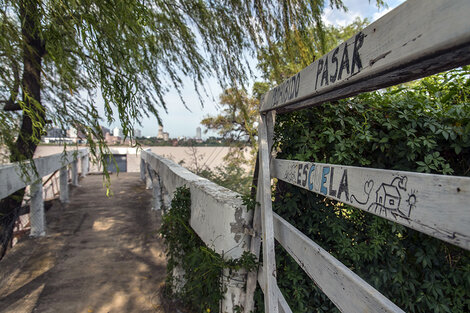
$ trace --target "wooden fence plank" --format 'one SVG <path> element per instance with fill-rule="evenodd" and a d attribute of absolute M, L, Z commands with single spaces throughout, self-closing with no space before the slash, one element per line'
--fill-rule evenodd
<path fill-rule="evenodd" d="M 274 287 L 276 295 L 277 295 L 279 307 L 279 312 L 282 313 L 292 313 L 292 311 L 289 306 L 282 293 L 277 285 L 274 286 Z M 258 276 L 258 281 L 260 285 L 263 292 L 265 292 L 263 288 L 264 288 L 265 284 L 264 278 L 262 274 L 263 272 L 263 267 L 261 267 Z M 247 309 L 246 307 L 244 312 L 251 312 L 253 311 Z"/>
<path fill-rule="evenodd" d="M 319 287 L 342 312 L 352 313 L 375 312 L 404 312 L 379 292 L 372 287 L 339 261 L 290 224 L 273 212 L 274 218 L 274 225 L 275 237 L 278 241 L 289 253 Z"/>
<path fill-rule="evenodd" d="M 470 246 L 470 178 L 387 170 L 305 162 L 275 159 L 272 165 L 272 176 L 289 183 L 369 212 L 469 250 Z"/>
<path fill-rule="evenodd" d="M 263 99 L 261 110 L 263 112 L 275 109 L 279 112 L 293 110 L 370 91 L 426 76 L 462 65 L 470 63 L 470 20 L 468 16 L 470 9 L 470 0 L 409 0 L 367 27 L 363 30 L 277 87 L 268 92 Z"/>
<path fill-rule="evenodd" d="M 265 309 L 265 313 L 278 313 L 278 301 L 276 291 L 277 284 L 276 279 L 275 246 L 274 248 L 273 218 L 271 192 L 270 157 L 270 153 L 268 140 L 268 134 L 266 120 L 266 116 L 262 115 L 260 119 L 259 128 L 260 171 L 258 188 L 261 188 L 261 218 L 262 230 L 264 279 L 265 283 L 264 289 Z"/>

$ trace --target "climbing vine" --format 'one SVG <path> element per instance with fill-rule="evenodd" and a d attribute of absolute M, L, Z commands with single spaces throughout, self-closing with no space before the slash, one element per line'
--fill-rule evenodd
<path fill-rule="evenodd" d="M 306 110 L 276 116 L 275 140 L 278 152 L 277 158 L 337 164 L 465 176 L 470 176 L 470 67 L 464 67 L 402 86 L 365 94 L 353 98 L 325 104 Z M 470 253 L 464 250 L 400 225 L 279 181 L 276 187 L 274 210 L 407 312 L 470 312 Z M 294 312 L 339 312 L 336 308 L 288 254 L 278 245 L 276 253 L 279 286 Z M 258 308 L 262 307 L 260 294 L 258 294 Z"/>
<path fill-rule="evenodd" d="M 171 204 L 171 209 L 164 215 L 160 232 L 165 240 L 167 259 L 167 269 L 166 290 L 167 294 L 179 300 L 193 312 L 219 312 L 220 301 L 224 298 L 223 278 L 224 269 L 229 269 L 229 275 L 243 268 L 249 271 L 257 267 L 257 263 L 254 255 L 246 252 L 238 259 L 227 260 L 213 250 L 207 247 L 190 226 L 191 201 L 189 188 L 184 186 L 177 189 Z M 175 269 L 181 271 L 182 276 L 173 274 Z"/>

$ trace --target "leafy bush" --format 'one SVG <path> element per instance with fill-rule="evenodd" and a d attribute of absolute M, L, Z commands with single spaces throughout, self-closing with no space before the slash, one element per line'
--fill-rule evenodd
<path fill-rule="evenodd" d="M 408 85 L 370 93 L 301 111 L 276 116 L 275 138 L 278 154 L 276 158 L 444 174 L 470 176 L 470 67 L 460 69 L 429 77 Z M 274 210 L 407 312 L 470 312 L 470 253 L 464 250 L 405 227 L 279 181 L 276 187 Z M 338 312 L 335 307 L 287 253 L 280 246 L 276 252 L 279 285 L 294 312 Z"/>
<path fill-rule="evenodd" d="M 257 266 L 254 255 L 245 252 L 240 259 L 224 260 L 222 256 L 206 246 L 193 230 L 189 224 L 191 212 L 191 205 L 190 190 L 184 186 L 176 190 L 169 212 L 164 215 L 160 232 L 165 240 L 167 257 L 167 268 L 166 291 L 168 295 L 178 299 L 193 312 L 219 312 L 219 303 L 224 297 L 225 291 L 222 282 L 223 270 L 228 268 L 230 273 L 245 268 L 250 271 Z M 174 268 L 181 268 L 184 272 L 183 279 L 173 276 Z M 175 285 L 182 286 L 181 290 L 175 291 Z"/>

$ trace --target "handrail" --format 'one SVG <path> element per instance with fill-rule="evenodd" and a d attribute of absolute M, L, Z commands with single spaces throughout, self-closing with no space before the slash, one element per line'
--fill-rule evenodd
<path fill-rule="evenodd" d="M 216 184 L 191 172 L 174 162 L 148 151 L 143 150 L 141 154 L 141 179 L 145 181 L 148 188 L 153 190 L 155 208 L 161 209 L 162 201 L 164 206 L 169 207 L 169 202 L 177 188 L 185 185 L 190 188 L 191 200 L 191 210 L 190 225 L 206 245 L 227 259 L 240 258 L 244 252 L 249 250 L 251 237 L 248 233 L 248 227 L 251 223 L 253 211 L 247 211 L 239 194 Z M 223 279 L 225 296 L 222 302 L 222 312 L 233 312 L 237 306 L 243 306 L 244 288 L 240 288 L 240 283 L 245 284 L 244 271 L 233 277 Z M 182 269 L 178 269 L 174 274 L 175 277 L 180 277 Z"/>
<path fill-rule="evenodd" d="M 31 184 L 35 181 L 71 163 L 75 160 L 83 157 L 88 154 L 88 149 L 84 148 L 85 149 L 76 150 L 72 152 L 67 152 L 67 154 L 59 153 L 44 157 L 41 157 L 33 159 L 37 173 L 32 169 L 28 161 L 21 165 L 17 163 L 9 163 L 4 165 L 0 165 L 0 177 L 2 178 L 0 181 L 0 200 L 19 190 Z M 26 173 L 21 172 L 25 169 Z"/>
<path fill-rule="evenodd" d="M 42 178 L 59 170 L 60 190 L 60 201 L 66 204 L 69 200 L 68 173 L 67 165 L 71 164 L 72 170 L 72 184 L 78 187 L 78 160 L 81 158 L 82 176 L 85 176 L 88 171 L 89 161 L 88 148 L 71 151 L 33 159 L 34 167 L 28 161 L 23 164 L 16 163 L 12 163 L 0 166 L 0 199 L 7 197 L 11 194 L 29 185 L 31 197 L 30 213 L 31 229 L 30 235 L 34 237 L 37 236 L 44 236 L 46 232 Z"/>

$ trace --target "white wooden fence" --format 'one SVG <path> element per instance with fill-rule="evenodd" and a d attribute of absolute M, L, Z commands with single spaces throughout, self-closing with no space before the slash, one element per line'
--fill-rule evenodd
<path fill-rule="evenodd" d="M 60 153 L 44 157 L 34 158 L 34 168 L 29 164 L 22 165 L 15 163 L 0 165 L 0 199 L 7 197 L 11 194 L 30 185 L 31 202 L 30 206 L 31 236 L 45 236 L 46 224 L 44 213 L 43 186 L 42 178 L 58 170 L 59 170 L 60 190 L 60 201 L 65 203 L 69 201 L 69 189 L 68 185 L 69 175 L 68 167 L 71 166 L 71 180 L 73 185 L 78 186 L 78 162 L 81 161 L 82 176 L 86 176 L 89 166 L 89 162 L 88 149 L 79 149 L 81 150 L 68 151 L 67 154 Z"/>
<path fill-rule="evenodd" d="M 272 211 L 271 192 L 271 178 L 276 178 L 387 219 L 466 249 L 470 250 L 470 178 L 426 174 L 284 160 L 272 158 L 271 151 L 275 114 L 304 108 L 412 80 L 470 63 L 470 0 L 409 0 L 375 22 L 265 95 L 262 101 L 259 129 L 259 157 L 260 167 L 257 200 L 261 205 L 254 212 L 253 227 L 263 238 L 253 237 L 251 243 L 251 252 L 259 256 L 261 240 L 263 245 L 263 269 L 248 275 L 245 313 L 253 310 L 253 293 L 258 281 L 264 293 L 266 313 L 291 312 L 276 282 L 275 239 L 281 244 L 319 287 L 342 312 L 403 312 L 402 310 L 314 242 Z"/>

